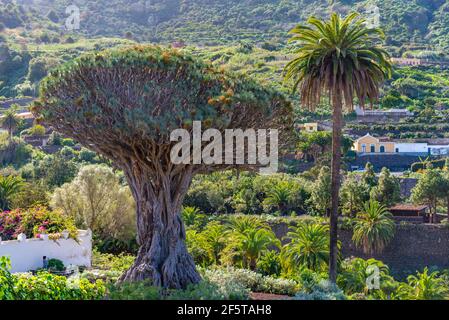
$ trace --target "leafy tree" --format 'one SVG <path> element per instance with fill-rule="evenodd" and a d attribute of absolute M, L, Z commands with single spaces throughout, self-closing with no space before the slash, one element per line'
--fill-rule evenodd
<path fill-rule="evenodd" d="M 368 99 L 371 104 L 379 97 L 379 86 L 391 73 L 391 65 L 388 59 L 388 53 L 378 45 L 385 35 L 379 28 L 371 29 L 366 27 L 364 19 L 358 19 L 358 14 L 353 13 L 342 19 L 337 13 L 333 13 L 329 21 L 324 22 L 314 17 L 308 18 L 308 25 L 298 25 L 291 31 L 292 37 L 290 41 L 296 45 L 295 58 L 285 66 L 285 79 L 294 81 L 294 90 L 299 88 L 302 104 L 312 110 L 320 101 L 322 96 L 327 94 L 333 110 L 332 120 L 333 124 L 332 147 L 332 200 L 330 226 L 331 237 L 330 246 L 330 264 L 329 273 L 331 282 L 335 283 L 337 275 L 337 232 L 339 197 L 341 154 L 341 142 L 343 122 L 343 103 L 348 109 L 352 108 L 355 96 L 362 107 Z"/>
<path fill-rule="evenodd" d="M 309 160 L 313 160 L 315 162 L 331 152 L 332 146 L 332 133 L 328 131 L 318 131 L 316 132 L 306 133 L 302 133 L 299 137 L 299 141 L 297 145 L 297 152 L 303 157 Z M 342 153 L 345 154 L 352 148 L 353 142 L 349 137 L 343 136 L 341 141 L 342 149 Z"/>
<path fill-rule="evenodd" d="M 68 160 L 60 153 L 52 155 L 46 155 L 41 159 L 37 159 L 33 164 L 33 173 L 32 171 L 33 178 L 39 180 L 39 179 L 43 180 L 48 187 L 52 189 L 72 180 L 75 176 L 78 170 L 77 164 L 74 161 Z"/>
<path fill-rule="evenodd" d="M 381 172 L 379 177 L 377 186 L 372 189 L 370 194 L 371 198 L 375 200 L 388 207 L 393 205 L 400 201 L 400 185 L 399 181 L 395 176 L 391 175 L 390 170 L 384 167 Z"/>
<path fill-rule="evenodd" d="M 343 213 L 352 217 L 363 209 L 363 204 L 369 200 L 369 186 L 363 180 L 359 181 L 355 174 L 350 173 L 343 182 L 341 190 L 341 203 Z"/>
<path fill-rule="evenodd" d="M 329 167 L 323 166 L 320 170 L 318 177 L 314 184 L 313 184 L 311 192 L 311 196 L 309 200 L 310 205 L 314 208 L 321 214 L 329 215 L 330 210 L 331 206 L 331 176 Z"/>
<path fill-rule="evenodd" d="M 9 176 L 5 177 L 0 174 L 0 210 L 7 210 L 11 209 L 11 201 L 13 200 L 13 196 L 17 195 L 21 191 L 23 186 L 23 182 L 21 178 L 13 176 Z"/>
<path fill-rule="evenodd" d="M 281 254 L 283 263 L 290 272 L 297 270 L 301 268 L 306 268 L 315 271 L 321 271 L 325 269 L 329 261 L 329 240 L 328 227 L 324 225 L 303 223 L 295 227 L 291 227 L 286 237 L 290 242 L 283 247 Z"/>
<path fill-rule="evenodd" d="M 275 90 L 262 88 L 259 84 L 243 77 L 220 71 L 194 58 L 187 53 L 176 50 L 150 46 L 136 46 L 123 49 L 113 49 L 98 53 L 88 54 L 51 72 L 49 77 L 42 82 L 40 99 L 34 104 L 33 112 L 56 130 L 109 159 L 118 167 L 123 170 L 136 201 L 137 226 L 140 249 L 134 264 L 122 277 L 121 281 L 134 281 L 149 278 L 156 287 L 184 288 L 191 283 L 196 283 L 201 280 L 193 261 L 186 248 L 184 227 L 180 215 L 183 200 L 194 174 L 227 168 L 223 165 L 187 164 L 174 164 L 169 157 L 176 142 L 170 141 L 170 135 L 176 129 L 193 130 L 192 120 L 202 121 L 205 126 L 223 131 L 227 128 L 267 128 L 280 129 L 280 143 L 286 143 L 291 129 L 291 105 Z M 240 166 L 245 169 L 257 169 L 257 165 Z"/>
<path fill-rule="evenodd" d="M 41 207 L 49 207 L 49 197 L 47 193 L 47 188 L 42 182 L 36 181 L 32 181 L 24 183 L 24 184 L 19 193 L 14 195 L 11 200 L 11 208 L 17 208 L 26 209 L 38 206 Z"/>
<path fill-rule="evenodd" d="M 376 186 L 377 184 L 377 180 L 376 175 L 374 171 L 373 165 L 369 162 L 367 162 L 365 166 L 365 169 L 362 175 L 362 179 L 365 184 L 366 184 L 371 188 Z"/>
<path fill-rule="evenodd" d="M 392 239 L 395 231 L 395 223 L 391 215 L 383 205 L 376 201 L 370 200 L 369 202 L 365 203 L 364 210 L 357 215 L 354 226 L 352 239 L 356 246 L 361 247 L 366 254 L 378 253 L 381 252 Z"/>
<path fill-rule="evenodd" d="M 427 169 L 421 176 L 416 185 L 412 190 L 411 200 L 415 203 L 428 205 L 430 208 L 430 214 L 431 222 L 436 222 L 437 207 L 438 201 L 442 194 L 442 190 L 445 186 L 445 181 L 442 175 L 441 170 L 437 169 Z"/>
<path fill-rule="evenodd" d="M 51 206 L 56 209 L 61 209 L 64 214 L 72 218 L 76 223 L 78 227 L 86 228 L 90 228 L 96 236 L 103 240 L 113 239 L 117 239 L 125 242 L 130 241 L 135 237 L 135 230 L 133 225 L 135 205 L 129 188 L 120 185 L 119 179 L 110 168 L 99 165 L 88 165 L 80 169 L 74 180 L 55 190 L 51 199 Z"/>

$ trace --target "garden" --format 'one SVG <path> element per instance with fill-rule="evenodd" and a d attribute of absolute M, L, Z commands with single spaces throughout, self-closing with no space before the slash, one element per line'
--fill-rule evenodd
<path fill-rule="evenodd" d="M 40 83 L 39 98 L 29 107 L 37 122 L 29 126 L 19 119 L 14 106 L 1 117 L 0 150 L 0 236 L 2 241 L 20 241 L 23 237 L 57 242 L 67 238 L 76 242 L 78 230 L 90 230 L 93 235 L 92 265 L 75 268 L 51 256 L 43 258 L 42 267 L 26 272 L 11 272 L 14 262 L 7 255 L 0 259 L 0 299 L 9 300 L 242 300 L 270 298 L 291 300 L 449 300 L 449 272 L 446 265 L 437 266 L 423 265 L 410 272 L 377 259 L 397 241 L 397 234 L 408 222 L 397 223 L 388 209 L 398 203 L 420 204 L 429 206 L 431 221 L 444 231 L 449 222 L 441 213 L 445 208 L 448 215 L 449 163 L 435 167 L 429 162 L 415 165 L 417 182 L 410 196 L 403 196 L 399 179 L 386 168 L 377 175 L 369 163 L 363 172 L 348 172 L 345 161 L 351 157 L 351 139 L 343 135 L 343 108 L 375 101 L 380 95 L 380 84 L 391 75 L 392 68 L 385 50 L 378 46 L 383 34 L 379 29 L 368 30 L 355 13 L 343 18 L 334 13 L 328 23 L 312 17 L 307 22 L 317 27 L 304 38 L 304 28 L 299 26 L 292 30 L 293 36 L 310 42 L 308 46 L 299 47 L 283 72 L 285 83 L 300 93 L 301 103 L 313 114 L 325 91 L 330 93 L 324 99 L 332 111 L 333 133 L 302 134 L 295 131 L 295 123 L 303 114 L 294 112 L 293 104 L 299 102 L 296 95 L 291 99 L 281 90 L 195 56 L 191 51 L 148 45 L 136 45 L 86 53 L 52 70 Z M 171 159 L 174 143 L 170 134 L 180 128 L 193 133 L 195 121 L 202 121 L 204 127 L 222 132 L 232 129 L 270 128 L 270 133 L 279 131 L 279 145 L 269 145 L 270 150 L 279 147 L 281 161 L 279 173 L 259 174 L 261 163 L 184 162 L 175 164 Z M 347 55 L 331 50 L 332 59 L 313 56 L 328 51 L 327 44 L 341 39 L 350 44 Z M 313 162 L 308 170 L 297 170 L 295 160 L 283 161 L 288 155 Z M 238 55 L 253 51 L 253 47 L 241 44 Z M 326 41 L 321 41 L 321 31 L 333 27 Z M 26 142 L 30 136 L 41 142 L 34 146 Z M 357 255 L 347 255 L 350 246 Z M 351 236 L 343 240 L 343 231 Z"/>

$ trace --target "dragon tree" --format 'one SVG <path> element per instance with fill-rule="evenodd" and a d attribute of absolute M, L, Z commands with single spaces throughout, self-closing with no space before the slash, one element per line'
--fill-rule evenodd
<path fill-rule="evenodd" d="M 203 129 L 214 128 L 222 132 L 228 129 L 255 129 L 262 128 L 279 129 L 279 150 L 287 143 L 291 128 L 291 105 L 282 95 L 253 81 L 216 68 L 182 51 L 152 46 L 136 46 L 127 48 L 109 50 L 84 55 L 52 71 L 42 83 L 39 98 L 31 109 L 37 118 L 64 135 L 74 138 L 81 144 L 111 160 L 115 167 L 123 170 L 136 203 L 137 219 L 137 239 L 140 247 L 135 261 L 128 271 L 122 275 L 120 281 L 137 281 L 149 278 L 153 285 L 169 288 L 185 288 L 188 284 L 200 282 L 200 278 L 192 258 L 186 249 L 185 230 L 180 214 L 183 199 L 195 174 L 234 168 L 235 164 L 214 164 L 172 163 L 170 153 L 176 142 L 170 140 L 170 132 L 181 127 L 192 133 L 194 121 L 201 121 Z M 260 163 L 239 165 L 239 169 L 254 170 L 260 167 Z"/>

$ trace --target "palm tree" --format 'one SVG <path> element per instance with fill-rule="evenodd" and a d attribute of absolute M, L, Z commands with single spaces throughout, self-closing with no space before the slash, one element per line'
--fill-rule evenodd
<path fill-rule="evenodd" d="M 16 130 L 20 123 L 20 119 L 17 116 L 17 111 L 18 107 L 16 105 L 12 105 L 3 115 L 0 119 L 0 125 L 3 129 L 8 131 L 9 139 L 10 143 L 12 142 L 13 136 L 14 131 Z"/>
<path fill-rule="evenodd" d="M 378 201 L 370 200 L 369 202 L 365 203 L 363 212 L 359 213 L 355 220 L 352 239 L 356 246 L 362 247 L 365 254 L 380 253 L 391 240 L 393 238 L 395 230 L 395 224 L 391 214 Z"/>
<path fill-rule="evenodd" d="M 11 176 L 4 177 L 0 175 L 0 210 L 9 210 L 10 208 L 10 203 L 11 197 L 15 195 L 21 191 L 23 186 L 22 178 Z"/>
<path fill-rule="evenodd" d="M 303 223 L 296 227 L 292 227 L 285 237 L 291 241 L 283 247 L 282 255 L 282 259 L 287 268 L 291 271 L 297 268 L 305 267 L 314 271 L 320 271 L 324 269 L 329 260 L 329 230 L 328 226 L 319 224 L 313 224 Z"/>
<path fill-rule="evenodd" d="M 269 190 L 267 197 L 264 201 L 265 204 L 275 207 L 279 210 L 282 215 L 285 215 L 292 200 L 292 189 L 290 185 L 287 181 L 282 181 Z"/>
<path fill-rule="evenodd" d="M 228 231 L 232 233 L 241 234 L 245 234 L 246 230 L 250 229 L 261 228 L 268 228 L 268 225 L 264 224 L 261 220 L 256 217 L 252 216 L 233 216 L 227 224 Z"/>
<path fill-rule="evenodd" d="M 293 80 L 293 91 L 299 90 L 302 104 L 312 111 L 320 101 L 323 95 L 327 95 L 333 109 L 332 164 L 332 208 L 330 220 L 330 245 L 329 276 L 331 281 L 335 284 L 337 272 L 337 228 L 339 196 L 341 150 L 341 141 L 343 121 L 342 110 L 344 104 L 349 109 L 353 109 L 354 97 L 358 98 L 358 102 L 363 108 L 367 100 L 371 105 L 379 97 L 379 85 L 391 74 L 391 66 L 387 52 L 379 46 L 385 35 L 379 28 L 366 28 L 364 19 L 360 19 L 357 13 L 352 13 L 342 19 L 338 14 L 333 13 L 329 21 L 324 22 L 314 17 L 308 19 L 308 25 L 298 25 L 289 32 L 293 35 L 289 41 L 297 46 L 295 53 L 296 57 L 285 66 L 285 81 Z"/>
<path fill-rule="evenodd" d="M 270 247 L 274 246 L 279 248 L 281 244 L 279 240 L 272 231 L 265 228 L 250 228 L 252 229 L 247 229 L 245 233 L 242 233 L 236 236 L 238 240 L 239 245 L 238 245 L 243 257 L 243 267 L 253 270 L 255 269 L 257 260 L 263 252 L 267 251 Z"/>
<path fill-rule="evenodd" d="M 200 233 L 203 239 L 202 243 L 205 245 L 205 249 L 208 253 L 211 260 L 214 264 L 218 264 L 221 252 L 225 248 L 227 243 L 229 240 L 226 234 L 225 227 L 221 224 L 217 222 L 212 222 L 207 225 L 205 229 Z"/>
<path fill-rule="evenodd" d="M 416 276 L 410 275 L 407 279 L 407 283 L 401 284 L 398 289 L 399 296 L 401 299 L 412 300 L 443 300 L 449 298 L 449 290 L 446 285 L 444 279 L 442 279 L 437 271 L 430 273 L 430 275 L 427 266 L 422 273 L 418 272 Z"/>

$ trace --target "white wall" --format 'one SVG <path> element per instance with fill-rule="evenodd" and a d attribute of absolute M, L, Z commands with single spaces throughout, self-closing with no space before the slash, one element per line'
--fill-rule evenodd
<path fill-rule="evenodd" d="M 397 148 L 398 150 L 399 148 L 398 152 L 403 153 L 401 152 L 421 153 L 428 153 L 428 144 L 426 143 L 395 143 L 395 153 Z"/>
<path fill-rule="evenodd" d="M 65 266 L 71 265 L 91 267 L 92 245 L 92 235 L 90 230 L 79 230 L 78 235 L 78 242 L 72 239 L 60 239 L 56 241 L 39 239 L 27 239 L 22 241 L 16 240 L 0 242 L 0 256 L 10 256 L 12 267 L 11 272 L 25 272 L 43 267 L 43 255 L 48 259 L 55 258 L 63 261 Z"/>

